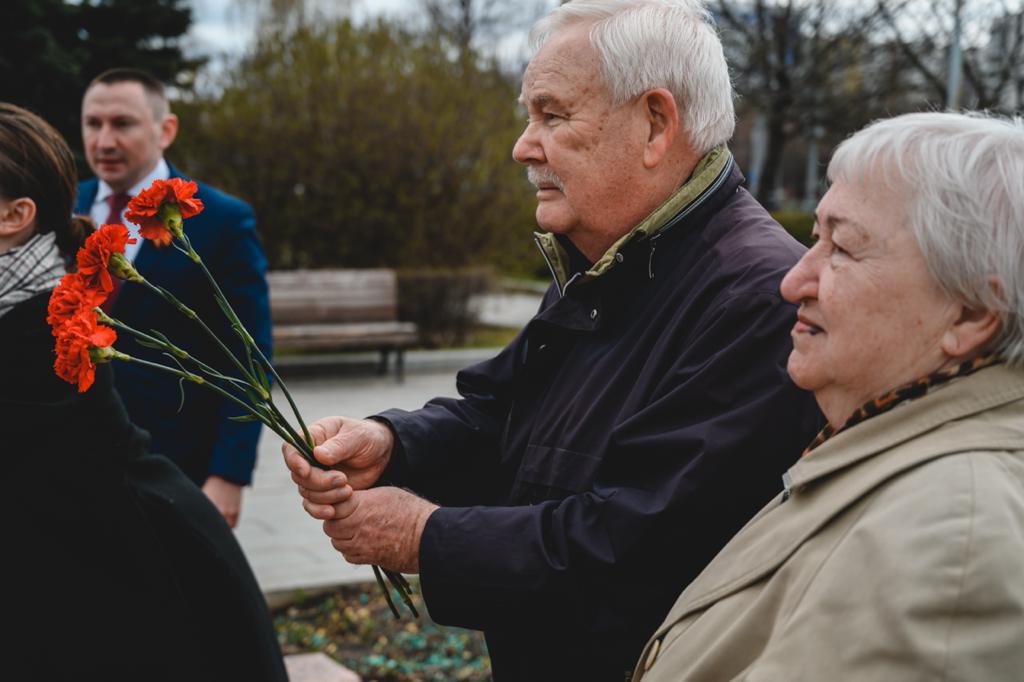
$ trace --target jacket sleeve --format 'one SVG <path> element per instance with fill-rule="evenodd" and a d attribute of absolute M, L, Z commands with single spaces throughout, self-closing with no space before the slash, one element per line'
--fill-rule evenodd
<path fill-rule="evenodd" d="M 491 496 L 497 472 L 499 442 L 506 424 L 516 367 L 525 349 L 525 330 L 519 334 L 494 358 L 462 370 L 457 374 L 456 385 L 461 398 L 435 398 L 420 409 L 412 412 L 396 409 L 387 410 L 373 417 L 388 424 L 395 434 L 396 449 L 382 479 L 387 483 L 413 486 L 419 494 L 443 504 L 484 504 Z M 540 304 L 541 311 L 558 296 L 553 286 Z"/>
<path fill-rule="evenodd" d="M 793 310 L 776 295 L 759 293 L 738 296 L 721 304 L 685 344 L 646 407 L 615 425 L 612 444 L 590 489 L 560 500 L 519 507 L 442 507 L 429 518 L 420 547 L 421 588 L 432 616 L 437 622 L 481 629 L 525 626 L 545 612 L 591 613 L 596 604 L 613 600 L 650 599 L 670 602 L 726 542 L 782 485 L 778 474 L 796 459 L 804 445 L 801 434 L 812 433 L 819 420 L 810 395 L 794 387 L 785 372 Z M 807 429 L 776 428 L 782 419 L 793 420 L 794 402 L 806 405 Z M 632 595 L 621 594 L 624 580 L 638 588 Z"/>
<path fill-rule="evenodd" d="M 247 329 L 267 358 L 271 358 L 271 328 L 268 291 L 265 275 L 267 264 L 255 227 L 255 218 L 249 206 L 238 202 L 239 208 L 224 225 L 224 236 L 215 261 L 209 268 L 243 325 Z M 250 483 L 256 459 L 257 444 L 262 426 L 259 422 L 234 422 L 228 418 L 239 413 L 239 409 L 231 401 L 221 398 L 219 404 L 220 418 L 208 471 L 208 475 L 216 475 L 245 486 Z M 235 339 L 235 334 L 228 329 L 222 339 Z M 237 350 L 241 353 L 241 344 L 237 343 Z"/>
<path fill-rule="evenodd" d="M 879 680 L 934 679 L 967 681 L 1018 679 L 1024 666 L 1024 581 L 1020 581 L 1020 568 L 1024 563 L 1024 524 L 1019 473 L 1019 454 L 968 452 L 936 460 L 902 476 L 865 503 L 858 518 L 828 552 L 796 606 L 773 629 L 776 634 L 743 679 L 754 680 L 799 679 L 866 679 Z"/>

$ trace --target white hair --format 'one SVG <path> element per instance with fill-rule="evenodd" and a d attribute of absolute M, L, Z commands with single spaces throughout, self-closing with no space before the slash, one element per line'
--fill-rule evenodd
<path fill-rule="evenodd" d="M 721 42 L 713 25 L 713 21 L 702 0 L 573 0 L 555 9 L 535 23 L 530 33 L 531 48 L 536 52 L 552 34 L 581 23 L 591 24 L 589 38 L 599 57 L 603 81 L 609 90 L 614 104 L 624 103 L 650 89 L 665 88 L 675 97 L 680 113 L 680 123 L 689 136 L 692 147 L 702 154 L 728 141 L 733 134 L 735 123 L 732 86 Z"/>
<path fill-rule="evenodd" d="M 1009 120 L 981 113 L 915 113 L 879 121 L 854 134 L 837 148 L 828 168 L 829 180 L 870 181 L 881 173 L 882 182 L 894 182 L 896 192 L 906 192 L 906 225 L 912 230 L 932 276 L 949 296 L 970 308 L 997 312 L 1002 324 L 990 348 L 1008 364 L 1024 366 L 1024 119 Z"/>

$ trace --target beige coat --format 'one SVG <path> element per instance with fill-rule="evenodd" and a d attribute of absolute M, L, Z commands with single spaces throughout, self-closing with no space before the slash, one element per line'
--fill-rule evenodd
<path fill-rule="evenodd" d="M 789 469 L 788 494 L 782 493 L 749 522 L 682 594 L 642 655 L 633 678 L 649 682 L 687 680 L 831 681 L 836 680 L 1024 680 L 1024 372 L 999 365 L 981 370 L 837 435 Z"/>

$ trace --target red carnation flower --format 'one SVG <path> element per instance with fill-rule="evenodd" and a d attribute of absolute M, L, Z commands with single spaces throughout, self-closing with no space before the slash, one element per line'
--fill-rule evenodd
<path fill-rule="evenodd" d="M 77 273 L 70 273 L 63 276 L 61 280 L 52 293 L 49 301 L 47 321 L 53 329 L 53 335 L 57 335 L 61 327 L 70 319 L 83 311 L 91 311 L 93 307 L 100 305 L 106 299 L 107 293 L 101 290 L 88 287 L 84 278 Z"/>
<path fill-rule="evenodd" d="M 139 226 L 141 235 L 158 246 L 169 245 L 174 235 L 168 228 L 163 209 L 166 204 L 174 205 L 182 220 L 196 215 L 203 210 L 202 200 L 193 197 L 198 188 L 195 182 L 183 180 L 179 178 L 172 178 L 168 180 L 157 180 L 148 188 L 142 191 L 130 200 L 125 218 Z"/>
<path fill-rule="evenodd" d="M 97 324 L 97 315 L 90 310 L 83 310 L 69 319 L 59 329 L 55 345 L 56 357 L 53 369 L 59 377 L 77 386 L 80 393 L 86 391 L 93 384 L 95 377 L 95 365 L 92 350 L 110 347 L 118 337 L 113 329 Z"/>
<path fill-rule="evenodd" d="M 82 276 L 88 288 L 101 290 L 107 295 L 113 288 L 113 283 L 108 270 L 108 264 L 112 254 L 124 254 L 127 244 L 133 244 L 137 241 L 129 236 L 128 228 L 121 224 L 107 224 L 102 226 L 88 237 L 76 255 L 78 273 Z"/>

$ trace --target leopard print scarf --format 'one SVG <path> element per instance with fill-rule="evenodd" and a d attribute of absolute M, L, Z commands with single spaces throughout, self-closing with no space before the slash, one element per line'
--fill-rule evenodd
<path fill-rule="evenodd" d="M 984 355 L 966 361 L 955 367 L 938 371 L 923 378 L 916 380 L 864 404 L 838 429 L 829 424 L 823 429 L 801 455 L 805 456 L 837 434 L 908 401 L 924 395 L 933 389 L 959 377 L 965 376 L 1002 361 L 994 355 Z"/>

